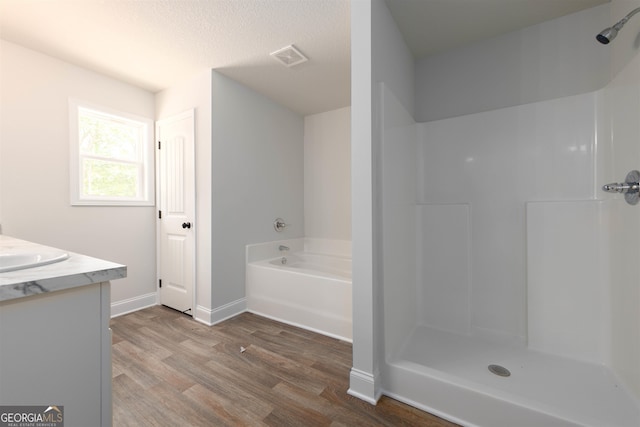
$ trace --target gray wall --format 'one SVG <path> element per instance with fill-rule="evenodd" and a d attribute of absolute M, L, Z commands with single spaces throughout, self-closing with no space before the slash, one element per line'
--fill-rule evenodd
<path fill-rule="evenodd" d="M 214 71 L 212 77 L 211 147 L 212 151 L 211 173 L 212 205 L 211 227 L 212 235 L 212 280 L 211 297 L 214 310 L 230 304 L 240 304 L 245 295 L 245 244 L 304 237 L 303 199 L 304 195 L 303 151 L 304 125 L 303 117 L 279 105 L 262 95 Z M 277 233 L 271 224 L 278 217 L 282 218 L 291 226 L 281 233 Z"/>
<path fill-rule="evenodd" d="M 600 6 L 569 15 L 457 49 L 416 61 L 416 92 L 415 119 L 419 122 L 429 121 L 502 108 L 593 91 L 603 87 L 609 81 L 611 72 L 610 61 L 612 48 L 619 40 L 606 47 L 595 41 L 595 35 L 621 17 L 610 18 L 610 4 Z"/>

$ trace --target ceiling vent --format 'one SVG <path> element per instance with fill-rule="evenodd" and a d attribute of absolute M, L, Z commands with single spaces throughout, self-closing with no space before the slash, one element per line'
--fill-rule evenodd
<path fill-rule="evenodd" d="M 273 52 L 270 55 L 287 67 L 291 67 L 302 63 L 308 61 L 308 58 L 306 57 L 298 50 L 292 45 L 288 46 Z"/>

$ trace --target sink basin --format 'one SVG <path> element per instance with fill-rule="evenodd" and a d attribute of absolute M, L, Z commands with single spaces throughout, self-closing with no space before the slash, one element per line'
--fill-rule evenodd
<path fill-rule="evenodd" d="M 0 253 L 0 273 L 5 272 L 36 267 L 63 261 L 69 258 L 69 254 L 61 251 L 43 251 L 39 252 L 4 253 Z"/>

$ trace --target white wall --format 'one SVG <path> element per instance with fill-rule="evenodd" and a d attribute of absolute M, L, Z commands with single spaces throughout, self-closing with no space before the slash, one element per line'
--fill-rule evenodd
<path fill-rule="evenodd" d="M 344 240 L 351 241 L 351 149 L 350 138 L 351 110 L 349 106 L 339 109 L 307 116 L 304 119 L 304 232 L 305 237 Z"/>
<path fill-rule="evenodd" d="M 384 224 L 383 231 L 383 275 L 385 352 L 387 359 L 392 358 L 416 324 L 418 313 L 417 294 L 416 235 L 418 231 L 416 225 L 416 201 L 418 184 L 417 127 L 412 117 L 389 89 L 385 85 L 381 92 L 383 140 L 382 145 L 382 188 L 383 208 L 382 212 Z"/>
<path fill-rule="evenodd" d="M 151 93 L 5 41 L 0 41 L 0 87 L 2 91 L 0 106 L 2 120 L 0 124 L 0 193 L 2 197 L 2 229 L 4 234 L 128 265 L 128 278 L 112 282 L 111 299 L 114 313 L 155 303 L 155 211 L 153 207 L 71 207 L 69 191 L 69 131 L 68 98 L 72 97 L 144 117 L 154 118 L 154 97 Z"/>
<path fill-rule="evenodd" d="M 373 0 L 372 5 L 372 29 L 371 33 L 372 49 L 372 72 L 374 81 L 372 91 L 376 94 L 380 89 L 377 83 L 382 82 L 394 95 L 411 116 L 415 116 L 414 110 L 415 106 L 415 92 L 414 88 L 415 72 L 415 67 L 413 55 L 405 43 L 404 39 L 393 18 L 384 0 Z M 374 102 L 374 107 L 380 102 Z M 358 77 L 354 75 L 352 81 Z"/>
<path fill-rule="evenodd" d="M 617 18 L 610 18 L 610 4 L 599 6 L 486 40 L 416 61 L 416 98 L 415 117 L 417 122 L 423 122 L 491 110 L 593 91 L 601 88 L 609 81 L 612 46 L 605 46 L 595 42 L 595 37 L 604 27 L 614 23 L 624 15 Z"/>
<path fill-rule="evenodd" d="M 614 42 L 607 45 L 611 50 L 611 59 L 610 63 L 611 73 L 610 79 L 615 78 L 629 63 L 638 51 L 640 47 L 639 32 L 640 34 L 640 21 L 636 15 L 624 25 L 624 29 L 620 31 Z M 612 0 L 611 3 L 610 15 L 606 27 L 611 26 L 637 7 L 640 7 L 640 0 Z"/>
<path fill-rule="evenodd" d="M 415 244 L 407 239 L 415 231 L 415 222 L 411 222 L 411 212 L 406 206 L 415 196 L 414 187 L 409 186 L 402 191 L 393 194 L 385 190 L 386 175 L 399 173 L 392 181 L 415 176 L 415 163 L 407 165 L 405 169 L 399 164 L 386 163 L 385 153 L 402 145 L 402 150 L 395 153 L 395 161 L 411 160 L 412 141 L 408 137 L 411 131 L 406 128 L 413 119 L 414 111 L 414 86 L 415 70 L 413 56 L 406 45 L 402 35 L 384 1 L 374 1 L 372 11 L 372 109 L 373 127 L 371 143 L 373 160 L 373 270 L 374 310 L 374 328 L 376 335 L 374 351 L 380 367 L 391 350 L 385 341 L 388 337 L 395 343 L 406 331 L 403 327 L 415 319 L 414 307 L 403 309 L 402 304 L 408 302 L 415 288 L 414 271 L 409 271 L 402 275 L 397 268 L 387 272 L 389 257 L 396 261 L 396 266 L 411 268 L 414 264 L 412 259 L 405 263 L 406 257 L 415 254 Z M 383 222 L 391 212 L 387 209 L 392 203 L 393 219 L 398 219 L 390 229 L 384 229 Z M 396 280 L 393 273 L 400 273 L 399 277 L 409 280 Z M 391 313 L 395 318 L 386 318 Z M 382 126 L 384 122 L 391 127 Z M 394 108 L 385 108 L 393 104 Z"/>
<path fill-rule="evenodd" d="M 193 317 L 208 324 L 212 307 L 211 292 L 211 160 L 211 69 L 206 69 L 175 87 L 170 88 L 156 94 L 156 119 L 160 120 L 190 109 L 195 109 L 195 120 L 196 192 L 196 217 L 195 221 L 196 239 L 196 309 Z"/>
<path fill-rule="evenodd" d="M 214 71 L 212 75 L 212 103 L 211 120 L 212 162 L 211 166 L 212 180 L 212 282 L 211 293 L 214 322 L 227 314 L 243 310 L 245 305 L 245 244 L 304 237 L 304 171 L 304 122 L 303 117 L 286 109 L 260 94 Z M 278 216 L 291 225 L 279 234 L 273 229 L 273 222 Z"/>
<path fill-rule="evenodd" d="M 352 209 L 354 330 L 353 335 L 353 366 L 351 371 L 349 393 L 371 402 L 376 401 L 381 392 L 380 375 L 380 366 L 384 359 L 382 268 L 382 176 L 378 173 L 382 167 L 382 132 L 379 121 L 381 112 L 380 97 L 381 82 L 385 83 L 409 112 L 413 112 L 413 91 L 414 69 L 413 59 L 386 5 L 383 0 L 351 0 L 352 102 Z"/>
<path fill-rule="evenodd" d="M 612 196 L 609 239 L 611 266 L 610 310 L 612 314 L 611 363 L 615 372 L 628 388 L 640 399 L 640 261 L 640 205 L 632 206 L 625 203 L 620 195 Z M 629 171 L 640 168 L 640 56 L 636 52 L 634 58 L 617 76 L 605 90 L 603 102 L 607 103 L 602 120 L 603 127 L 609 130 L 608 137 L 611 141 L 612 160 L 609 166 L 609 173 L 605 173 L 608 182 L 621 182 Z M 621 50 L 627 45 L 627 53 L 634 42 L 622 39 Z M 640 31 L 640 21 L 631 33 L 637 35 Z"/>
<path fill-rule="evenodd" d="M 352 117 L 351 144 L 352 174 L 351 178 L 352 196 L 352 280 L 353 302 L 353 363 L 350 375 L 349 394 L 356 396 L 373 404 L 379 398 L 379 384 L 376 384 L 377 364 L 377 357 L 374 353 L 374 324 L 373 257 L 373 200 L 372 143 L 372 17 L 372 3 L 364 0 L 351 0 L 351 100 Z"/>

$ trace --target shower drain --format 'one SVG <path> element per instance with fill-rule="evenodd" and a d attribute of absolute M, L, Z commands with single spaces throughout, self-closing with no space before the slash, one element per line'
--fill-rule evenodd
<path fill-rule="evenodd" d="M 494 374 L 500 376 L 505 377 L 509 377 L 511 374 L 509 370 L 502 366 L 493 364 L 488 366 L 488 370 Z"/>

